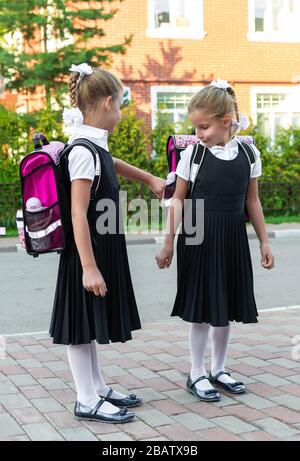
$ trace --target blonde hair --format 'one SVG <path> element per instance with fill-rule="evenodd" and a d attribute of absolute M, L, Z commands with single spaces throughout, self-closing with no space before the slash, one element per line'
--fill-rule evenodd
<path fill-rule="evenodd" d="M 69 81 L 69 93 L 70 103 L 72 107 L 78 107 L 85 116 L 88 109 L 95 108 L 100 98 L 105 97 L 112 96 L 113 99 L 117 98 L 119 94 L 123 92 L 123 86 L 119 79 L 110 72 L 99 68 L 94 68 L 92 74 L 88 75 L 84 75 L 82 79 L 79 79 L 81 73 L 77 72 L 72 72 Z"/>
<path fill-rule="evenodd" d="M 188 114 L 196 110 L 203 109 L 207 110 L 212 117 L 222 118 L 228 114 L 236 114 L 236 118 L 239 123 L 239 114 L 238 105 L 236 97 L 234 90 L 230 87 L 225 90 L 221 88 L 218 88 L 211 85 L 205 87 L 195 94 L 191 99 L 188 105 Z"/>

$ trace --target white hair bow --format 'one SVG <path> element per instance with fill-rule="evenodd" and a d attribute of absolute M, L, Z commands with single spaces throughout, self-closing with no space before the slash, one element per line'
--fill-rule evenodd
<path fill-rule="evenodd" d="M 240 114 L 240 119 L 238 123 L 237 120 L 233 120 L 232 122 L 232 126 L 235 128 L 236 132 L 239 132 L 241 130 L 245 130 L 249 127 L 250 123 L 249 122 L 249 118 L 244 114 Z"/>
<path fill-rule="evenodd" d="M 226 91 L 230 87 L 229 83 L 225 80 L 218 79 L 213 81 L 212 81 L 210 85 L 211 86 L 222 89 Z"/>
<path fill-rule="evenodd" d="M 68 127 L 72 128 L 76 128 L 82 125 L 83 123 L 83 115 L 79 108 L 75 108 L 67 109 L 65 108 L 63 112 L 63 118 L 64 124 Z"/>
<path fill-rule="evenodd" d="M 80 74 L 80 76 L 85 75 L 89 75 L 93 73 L 93 69 L 87 63 L 83 63 L 79 65 L 72 64 L 71 68 L 69 70 L 72 72 L 79 72 Z"/>
<path fill-rule="evenodd" d="M 76 86 L 77 87 L 80 82 L 84 77 L 86 75 L 91 75 L 93 72 L 93 70 L 91 66 L 90 67 L 87 63 L 83 63 L 79 65 L 72 64 L 71 68 L 68 69 L 72 72 L 79 72 L 80 75 L 77 81 Z"/>
<path fill-rule="evenodd" d="M 241 113 L 240 116 L 240 126 L 242 130 L 244 130 L 248 128 L 250 124 L 250 123 L 249 119 L 247 115 Z"/>

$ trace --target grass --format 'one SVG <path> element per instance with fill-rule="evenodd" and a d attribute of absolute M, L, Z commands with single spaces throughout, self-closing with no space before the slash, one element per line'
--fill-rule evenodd
<path fill-rule="evenodd" d="M 265 217 L 265 219 L 266 223 L 271 224 L 293 223 L 300 223 L 300 215 L 292 215 L 290 216 L 269 216 Z"/>
<path fill-rule="evenodd" d="M 18 236 L 18 232 L 17 229 L 13 228 L 9 229 L 6 229 L 6 235 L 2 237 L 16 237 Z"/>

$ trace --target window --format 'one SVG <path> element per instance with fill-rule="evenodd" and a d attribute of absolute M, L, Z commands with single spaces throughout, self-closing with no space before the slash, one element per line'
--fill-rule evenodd
<path fill-rule="evenodd" d="M 74 43 L 74 39 L 73 35 L 68 32 L 70 31 L 65 30 L 63 38 L 59 37 L 55 32 L 55 27 L 54 25 L 55 21 L 50 22 L 50 24 L 47 24 L 46 29 L 47 41 L 46 45 L 47 49 L 47 52 L 55 52 L 64 47 L 70 45 Z M 41 7 L 40 12 L 44 15 L 50 18 L 54 18 L 58 22 L 63 20 L 61 13 L 53 5 L 49 4 L 47 5 L 49 6 Z M 42 38 L 41 42 L 42 52 L 46 52 L 45 45 L 44 41 L 45 39 L 44 35 L 44 31 L 42 28 Z"/>
<path fill-rule="evenodd" d="M 63 40 L 58 37 L 55 37 L 54 30 L 53 26 L 48 25 L 47 30 L 47 52 L 55 52 L 64 47 L 70 45 L 74 43 L 74 39 L 72 35 L 66 33 Z M 42 52 L 45 52 L 45 47 L 44 40 L 41 41 Z"/>
<path fill-rule="evenodd" d="M 185 122 L 187 118 L 187 106 L 189 101 L 194 94 L 202 88 L 198 87 L 165 87 L 162 86 L 158 87 L 151 87 L 152 113 L 152 126 L 155 126 L 156 122 L 156 115 L 158 110 L 162 111 L 166 116 L 166 122 L 174 123 L 178 123 Z"/>
<path fill-rule="evenodd" d="M 292 126 L 300 128 L 300 88 L 273 88 L 268 87 L 264 88 L 252 88 L 252 113 L 261 133 L 266 136 L 274 140 L 280 128 L 288 128 Z"/>
<path fill-rule="evenodd" d="M 249 30 L 248 39 L 251 40 L 266 41 L 289 42 L 300 42 L 300 31 L 299 27 L 300 19 L 300 0 L 249 0 Z"/>
<path fill-rule="evenodd" d="M 148 35 L 154 37 L 177 38 L 203 39 L 205 35 L 203 28 L 203 0 L 148 0 L 149 18 L 149 24 Z"/>

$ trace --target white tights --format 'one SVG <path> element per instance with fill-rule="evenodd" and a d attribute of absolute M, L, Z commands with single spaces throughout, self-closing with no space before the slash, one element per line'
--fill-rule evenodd
<path fill-rule="evenodd" d="M 192 323 L 190 326 L 189 342 L 191 359 L 191 376 L 192 382 L 203 375 L 207 376 L 205 364 L 205 353 L 206 353 L 210 324 L 204 323 Z M 212 327 L 212 355 L 211 372 L 214 377 L 217 373 L 225 370 L 225 361 L 227 353 L 230 333 L 230 324 L 225 327 Z M 201 390 L 210 390 L 212 387 L 208 380 L 202 380 L 196 384 L 196 387 Z M 218 378 L 224 382 L 234 382 L 234 380 L 227 375 L 223 375 Z"/>
<path fill-rule="evenodd" d="M 90 344 L 72 345 L 67 345 L 67 353 L 69 362 L 76 388 L 77 394 L 77 400 L 81 403 L 92 408 L 97 404 L 100 399 L 99 394 L 106 396 L 109 388 L 105 383 L 101 374 L 97 358 L 96 341 L 92 341 Z M 106 401 L 101 407 L 101 412 L 112 414 L 118 411 L 120 409 Z M 126 397 L 123 395 L 114 391 L 111 397 L 114 398 L 121 398 Z"/>

